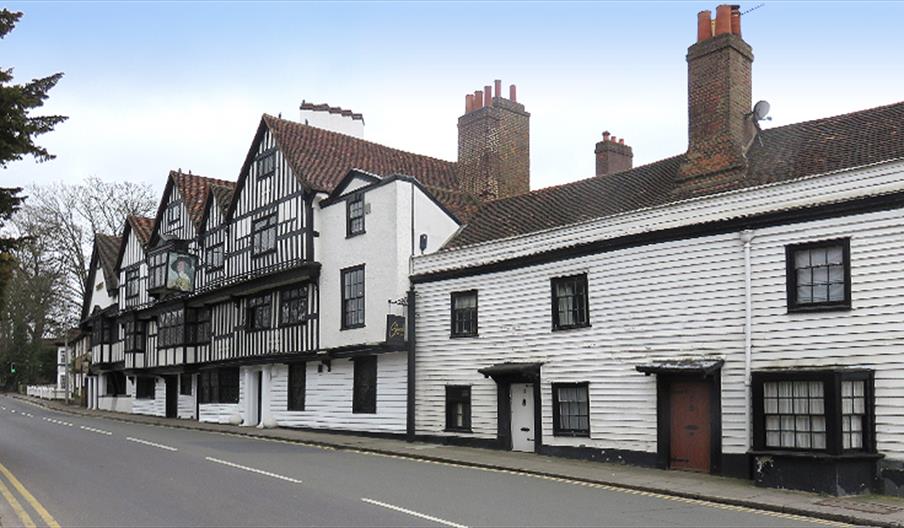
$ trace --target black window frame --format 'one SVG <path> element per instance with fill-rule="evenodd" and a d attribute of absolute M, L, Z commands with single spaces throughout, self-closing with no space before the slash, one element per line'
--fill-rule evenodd
<path fill-rule="evenodd" d="M 834 238 L 836 239 L 821 240 L 802 243 L 790 244 L 785 246 L 786 271 L 786 289 L 787 309 L 789 313 L 801 312 L 836 311 L 850 310 L 852 305 L 851 292 L 851 271 L 850 248 L 850 238 Z M 843 262 L 844 290 L 844 299 L 837 301 L 831 301 L 802 303 L 798 301 L 798 289 L 797 270 L 795 262 L 795 254 L 799 251 L 827 248 L 841 245 Z"/>
<path fill-rule="evenodd" d="M 590 319 L 589 290 L 587 273 L 580 273 L 566 276 L 554 277 L 550 279 L 551 291 L 551 303 L 552 331 L 559 331 L 591 327 Z M 581 305 L 578 309 L 578 314 L 583 314 L 583 320 L 570 324 L 562 324 L 560 318 L 558 285 L 572 281 L 576 287 L 576 293 L 571 298 L 581 297 Z M 577 286 L 582 288 L 582 293 L 578 293 Z"/>
<path fill-rule="evenodd" d="M 198 400 L 199 404 L 238 404 L 240 399 L 240 372 L 239 367 L 219 367 L 221 368 L 203 370 L 198 373 Z"/>
<path fill-rule="evenodd" d="M 591 429 L 589 382 L 557 382 L 551 384 L 552 392 L 553 426 L 553 435 L 564 437 L 589 437 Z M 584 390 L 586 395 L 585 407 L 584 411 L 587 419 L 587 428 L 583 429 L 562 427 L 559 390 L 564 388 L 571 389 L 577 388 Z M 584 416 L 580 414 L 576 416 Z"/>
<path fill-rule="evenodd" d="M 183 222 L 182 215 L 182 200 L 175 200 L 168 203 L 165 213 L 166 221 L 166 232 L 170 232 L 177 227 L 181 227 Z"/>
<path fill-rule="evenodd" d="M 212 244 L 205 249 L 205 259 L 207 266 L 207 271 L 214 272 L 223 270 L 225 266 L 225 245 L 222 241 L 217 243 Z M 215 255 L 219 255 L 218 263 L 213 263 L 216 260 Z"/>
<path fill-rule="evenodd" d="M 292 326 L 305 323 L 307 319 L 308 301 L 308 284 L 296 284 L 279 290 L 278 318 L 280 327 Z"/>
<path fill-rule="evenodd" d="M 471 432 L 472 388 L 470 385 L 445 385 L 445 431 L 456 432 Z M 455 407 L 458 403 L 463 405 L 462 418 L 462 426 L 456 425 L 455 420 L 457 413 Z"/>
<path fill-rule="evenodd" d="M 132 300 L 140 296 L 140 266 L 132 266 L 125 269 L 125 275 L 124 273 L 126 295 L 125 296 L 127 300 Z"/>
<path fill-rule="evenodd" d="M 147 324 L 144 321 L 134 319 L 125 321 L 124 353 L 142 353 L 146 351 Z"/>
<path fill-rule="evenodd" d="M 358 192 L 352 194 L 346 201 L 346 218 L 347 238 L 349 238 L 366 233 L 364 193 Z M 355 225 L 360 220 L 360 226 Z"/>
<path fill-rule="evenodd" d="M 193 374 L 189 373 L 181 373 L 179 376 L 179 395 L 187 396 L 191 396 L 193 393 Z"/>
<path fill-rule="evenodd" d="M 752 373 L 753 423 L 753 448 L 755 452 L 780 452 L 817 453 L 837 456 L 852 453 L 877 454 L 876 443 L 875 402 L 875 374 L 873 370 L 857 369 L 827 369 L 805 370 L 757 371 Z M 764 383 L 781 381 L 818 381 L 823 384 L 824 410 L 826 426 L 826 445 L 825 449 L 767 446 Z M 862 448 L 843 449 L 842 428 L 842 385 L 843 381 L 864 381 L 864 412 L 862 416 Z"/>
<path fill-rule="evenodd" d="M 272 304 L 273 291 L 269 291 L 246 298 L 246 312 L 245 327 L 248 332 L 253 332 L 273 329 L 273 317 Z M 258 318 L 258 311 L 262 312 L 266 309 L 266 317 Z"/>
<path fill-rule="evenodd" d="M 112 397 L 124 396 L 127 395 L 126 382 L 126 377 L 124 373 L 119 371 L 113 371 L 115 372 L 110 372 L 105 375 L 105 396 Z"/>
<path fill-rule="evenodd" d="M 474 337 L 479 335 L 479 296 L 477 288 L 469 290 L 450 292 L 450 337 L 454 338 L 469 337 Z M 465 307 L 461 308 L 457 306 L 457 302 L 471 296 L 475 299 L 473 308 Z"/>
<path fill-rule="evenodd" d="M 156 399 L 156 378 L 148 376 L 137 376 L 135 383 L 135 400 L 152 400 Z"/>
<path fill-rule="evenodd" d="M 352 410 L 353 414 L 375 414 L 377 410 L 378 356 L 366 356 L 353 359 L 354 366 L 353 381 Z"/>
<path fill-rule="evenodd" d="M 278 220 L 278 212 L 274 211 L 251 221 L 251 251 L 252 257 L 260 257 L 272 254 L 277 251 Z M 264 234 L 272 231 L 272 235 L 269 236 L 268 244 L 273 243 L 265 248 L 260 245 Z"/>
<path fill-rule="evenodd" d="M 365 265 L 360 265 L 342 269 L 340 273 L 340 289 L 341 301 L 340 305 L 341 325 L 340 329 L 345 330 L 365 327 L 366 323 L 366 278 Z M 351 297 L 347 297 L 346 277 L 354 277 L 356 273 L 361 273 L 360 290 L 360 296 Z M 354 310 L 356 317 L 354 321 L 350 322 L 348 316 L 350 313 L 348 304 L 353 302 L 356 303 Z M 352 288 L 356 283 L 350 283 L 348 288 Z"/>
<path fill-rule="evenodd" d="M 187 322 L 186 309 L 182 307 L 178 307 L 163 311 L 157 315 L 157 349 L 171 348 L 180 347 L 186 345 L 188 340 L 186 334 Z M 172 321 L 167 320 L 170 316 L 174 317 Z"/>
<path fill-rule="evenodd" d="M 287 403 L 287 411 L 305 411 L 306 399 L 306 372 L 307 362 L 296 362 L 288 364 Z"/>
<path fill-rule="evenodd" d="M 151 290 L 166 288 L 167 271 L 168 253 L 168 249 L 154 251 L 149 253 L 147 257 L 148 273 L 148 289 Z"/>
<path fill-rule="evenodd" d="M 277 150 L 275 148 L 271 148 L 258 155 L 255 159 L 255 172 L 257 180 L 271 178 L 276 172 L 276 154 Z"/>
<path fill-rule="evenodd" d="M 193 345 L 205 345 L 210 344 L 212 336 L 212 307 L 208 306 L 203 306 L 188 310 L 188 320 L 186 324 L 188 334 L 187 343 Z"/>

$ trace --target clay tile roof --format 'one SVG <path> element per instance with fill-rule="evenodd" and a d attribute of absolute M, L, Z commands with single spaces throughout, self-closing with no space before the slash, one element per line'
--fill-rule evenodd
<path fill-rule="evenodd" d="M 297 176 L 316 191 L 330 192 L 351 169 L 355 168 L 377 174 L 403 174 L 415 177 L 422 185 L 446 189 L 458 189 L 455 163 L 392 148 L 347 135 L 271 116 L 263 115 L 264 121 L 274 137 L 281 151 Z"/>
<path fill-rule="evenodd" d="M 127 220 L 142 246 L 146 246 L 150 239 L 153 231 L 154 219 L 146 217 L 133 215 L 128 215 Z"/>
<path fill-rule="evenodd" d="M 235 183 L 233 182 L 184 173 L 180 171 L 171 171 L 170 176 L 178 188 L 184 205 L 196 229 L 200 227 L 201 222 L 203 218 L 204 208 L 207 197 L 209 186 L 214 185 L 218 185 L 226 187 L 234 187 Z"/>
<path fill-rule="evenodd" d="M 457 247 L 530 233 L 648 207 L 663 205 L 675 200 L 677 172 L 685 155 L 679 155 L 619 173 L 594 177 L 487 203 L 480 208 L 465 228 L 447 244 L 448 248 Z M 898 159 L 904 159 L 904 102 L 851 113 L 779 127 L 762 131 L 747 153 L 748 164 L 746 176 L 730 190 L 776 182 Z"/>
<path fill-rule="evenodd" d="M 95 246 L 100 267 L 103 273 L 106 286 L 108 290 L 115 290 L 118 286 L 118 276 L 116 270 L 117 259 L 122 239 L 121 237 L 113 236 L 97 233 L 95 236 Z"/>
<path fill-rule="evenodd" d="M 226 214 L 232 200 L 235 189 L 235 184 L 229 181 L 229 185 L 211 184 L 210 189 L 211 193 L 215 196 L 219 209 L 222 214 Z"/>

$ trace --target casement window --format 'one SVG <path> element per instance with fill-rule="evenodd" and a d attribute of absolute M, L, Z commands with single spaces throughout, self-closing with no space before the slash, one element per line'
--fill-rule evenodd
<path fill-rule="evenodd" d="M 150 254 L 148 257 L 148 289 L 164 288 L 166 285 L 167 269 L 166 271 L 167 259 L 167 251 L 158 251 L 160 252 Z"/>
<path fill-rule="evenodd" d="M 377 357 L 371 356 L 358 358 L 354 359 L 353 400 L 353 413 L 376 413 L 377 385 Z"/>
<path fill-rule="evenodd" d="M 346 204 L 347 236 L 349 237 L 365 233 L 365 215 L 364 198 L 363 193 L 357 193 L 347 200 Z"/>
<path fill-rule="evenodd" d="M 341 271 L 341 295 L 342 320 L 341 329 L 347 329 L 361 327 L 365 326 L 365 274 L 364 265 L 348 268 Z"/>
<path fill-rule="evenodd" d="M 215 271 L 223 269 L 225 256 L 224 251 L 224 243 L 217 243 L 206 248 L 205 253 L 205 263 L 209 271 Z"/>
<path fill-rule="evenodd" d="M 100 317 L 94 322 L 94 326 L 92 328 L 92 345 L 111 344 L 118 340 L 118 333 L 116 329 L 117 325 L 114 321 L 106 317 Z"/>
<path fill-rule="evenodd" d="M 136 378 L 136 393 L 135 395 L 136 399 L 155 399 L 156 391 L 156 378 L 152 377 L 142 377 L 140 376 Z"/>
<path fill-rule="evenodd" d="M 279 294 L 279 322 L 281 326 L 287 326 L 301 323 L 305 321 L 307 306 L 307 285 L 297 285 L 281 290 Z"/>
<path fill-rule="evenodd" d="M 850 253 L 850 239 L 838 239 L 827 241 L 822 241 L 786 246 L 787 303 L 789 312 L 841 309 L 849 309 L 851 304 Z"/>
<path fill-rule="evenodd" d="M 478 295 L 477 290 L 469 290 L 471 291 L 452 292 L 451 297 L 451 337 L 459 337 L 474 336 L 478 335 Z"/>
<path fill-rule="evenodd" d="M 590 432 L 589 411 L 589 383 L 552 383 L 553 411 L 553 435 L 558 436 L 589 436 Z"/>
<path fill-rule="evenodd" d="M 275 174 L 276 168 L 276 150 L 270 150 L 258 156 L 256 163 L 256 174 L 258 179 L 267 178 Z"/>
<path fill-rule="evenodd" d="M 873 374 L 869 371 L 816 371 L 757 372 L 753 374 L 754 420 L 754 447 L 760 450 L 791 450 L 825 452 L 836 455 L 848 451 L 875 452 L 874 434 Z"/>
<path fill-rule="evenodd" d="M 192 381 L 193 375 L 189 373 L 183 373 L 179 375 L 179 395 L 191 396 L 193 392 L 192 390 L 193 380 Z"/>
<path fill-rule="evenodd" d="M 446 395 L 446 430 L 453 431 L 463 431 L 470 432 L 471 428 L 471 390 L 470 386 L 454 386 L 450 385 L 445 387 Z"/>
<path fill-rule="evenodd" d="M 126 290 L 126 298 L 130 300 L 138 297 L 140 292 L 140 285 L 139 281 L 140 277 L 140 267 L 134 267 L 126 270 L 125 274 Z"/>
<path fill-rule="evenodd" d="M 173 201 L 168 204 L 166 212 L 166 220 L 167 232 L 170 232 L 181 227 L 182 221 L 182 203 L 179 201 Z"/>
<path fill-rule="evenodd" d="M 258 256 L 268 254 L 276 251 L 277 221 L 277 213 L 274 212 L 266 216 L 253 221 L 252 224 L 252 256 Z"/>
<path fill-rule="evenodd" d="M 586 273 L 572 276 L 553 278 L 551 282 L 552 296 L 552 312 L 553 330 L 562 330 L 589 326 L 589 311 L 587 277 Z"/>
<path fill-rule="evenodd" d="M 239 367 L 225 367 L 217 369 L 201 371 L 198 375 L 199 395 L 199 403 L 204 404 L 221 403 L 225 404 L 228 403 L 235 404 L 239 402 Z"/>
<path fill-rule="evenodd" d="M 125 334 L 124 351 L 128 353 L 143 353 L 146 348 L 146 324 L 144 321 L 130 320 L 125 322 Z"/>
<path fill-rule="evenodd" d="M 199 308 L 188 310 L 188 344 L 201 345 L 209 344 L 211 340 L 211 328 L 212 310 L 209 306 Z"/>
<path fill-rule="evenodd" d="M 306 373 L 306 362 L 288 364 L 288 395 L 287 410 L 292 411 L 305 411 Z"/>
<path fill-rule="evenodd" d="M 124 373 L 120 372 L 111 372 L 104 375 L 106 387 L 106 396 L 119 396 L 126 395 L 126 377 Z"/>
<path fill-rule="evenodd" d="M 254 297 L 249 297 L 247 300 L 246 329 L 250 331 L 262 330 L 271 328 L 272 312 L 271 307 L 272 292 L 268 292 Z"/>
<path fill-rule="evenodd" d="M 158 331 L 157 340 L 157 348 L 165 348 L 179 346 L 185 344 L 185 329 L 184 310 L 180 308 L 160 313 L 157 322 Z"/>

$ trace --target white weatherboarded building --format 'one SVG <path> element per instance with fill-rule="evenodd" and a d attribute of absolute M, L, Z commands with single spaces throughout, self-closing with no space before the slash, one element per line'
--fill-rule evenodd
<path fill-rule="evenodd" d="M 737 32 L 712 36 L 708 17 L 701 21 L 700 40 L 688 50 L 690 137 L 688 153 L 643 166 L 488 203 L 442 251 L 415 259 L 413 281 L 416 290 L 415 429 L 419 438 L 749 477 L 763 484 L 845 494 L 874 488 L 900 494 L 904 463 L 904 267 L 904 103 L 761 131 L 750 113 L 750 49 Z M 597 156 L 624 154 L 608 137 L 597 148 Z"/>

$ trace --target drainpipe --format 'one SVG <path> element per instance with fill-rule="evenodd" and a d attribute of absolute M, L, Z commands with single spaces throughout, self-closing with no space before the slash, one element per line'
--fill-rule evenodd
<path fill-rule="evenodd" d="M 749 451 L 751 444 L 751 378 L 752 356 L 753 309 L 751 275 L 751 246 L 755 233 L 751 230 L 745 230 L 740 233 L 740 239 L 743 244 L 744 256 L 745 308 L 745 368 L 744 372 L 745 402 L 745 448 Z"/>

